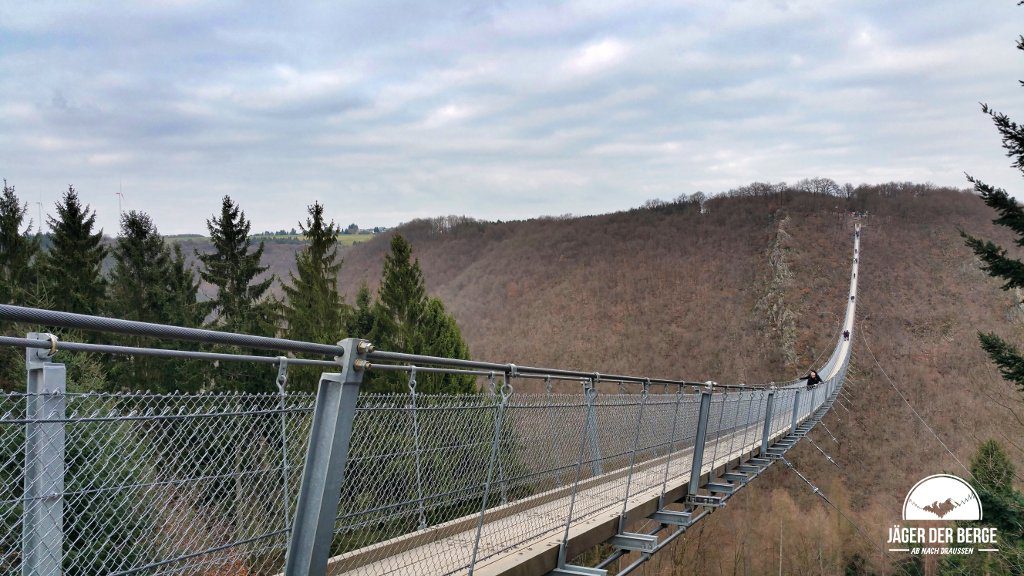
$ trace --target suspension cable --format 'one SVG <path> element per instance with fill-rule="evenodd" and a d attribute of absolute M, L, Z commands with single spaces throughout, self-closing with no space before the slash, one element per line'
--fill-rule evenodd
<path fill-rule="evenodd" d="M 822 490 L 815 485 L 803 474 L 787 459 L 783 457 L 781 460 L 788 470 L 792 471 L 805 483 L 811 488 L 814 494 L 818 496 L 852 526 L 865 541 L 873 548 L 875 545 L 874 541 L 865 533 L 859 525 L 855 522 L 827 497 Z M 902 573 L 907 574 L 906 569 L 899 564 L 892 565 L 901 571 Z M 885 549 L 881 548 L 883 559 Z"/>
<path fill-rule="evenodd" d="M 959 466 L 973 478 L 975 477 L 970 471 L 949 448 L 933 429 L 908 400 L 881 366 L 870 347 L 866 338 L 863 338 L 865 347 L 871 356 L 875 365 L 883 375 L 894 390 L 917 418 L 928 430 L 932 435 Z"/>

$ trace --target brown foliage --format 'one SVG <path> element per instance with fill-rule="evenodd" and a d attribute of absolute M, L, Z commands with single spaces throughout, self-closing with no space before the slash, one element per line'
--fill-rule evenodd
<path fill-rule="evenodd" d="M 910 401 L 963 463 L 983 438 L 1020 438 L 1020 396 L 1000 378 L 977 344 L 976 331 L 993 330 L 1019 343 L 1022 323 L 1012 297 L 983 273 L 956 233 L 959 226 L 1011 246 L 1011 238 L 991 224 L 993 214 L 975 195 L 909 183 L 857 188 L 850 199 L 791 191 L 709 199 L 703 216 L 696 204 L 675 204 L 594 217 L 450 226 L 441 234 L 427 222 L 416 222 L 400 230 L 413 244 L 430 292 L 441 297 L 458 320 L 475 359 L 729 382 L 779 380 L 796 375 L 781 363 L 772 342 L 763 342 L 754 311 L 779 213 L 790 216 L 791 249 L 787 255 L 795 279 L 784 297 L 795 315 L 800 371 L 833 346 L 847 285 L 852 226 L 849 210 L 866 211 L 854 367 L 849 385 L 851 413 L 837 407 L 824 422 L 839 440 L 838 446 L 821 430 L 810 436 L 843 464 L 840 472 L 804 441 L 794 449 L 792 461 L 848 513 L 877 544 L 870 546 L 790 472 L 778 467 L 703 524 L 703 540 L 694 532 L 675 548 L 676 558 L 699 559 L 697 574 L 757 574 L 778 570 L 778 526 L 759 523 L 782 518 L 784 573 L 838 573 L 855 550 L 876 567 L 886 528 L 898 520 L 904 495 L 919 478 L 939 472 L 963 472 L 897 396 L 874 363 L 865 342 Z M 361 280 L 377 281 L 387 237 L 356 246 L 346 254 L 344 285 L 351 295 Z M 648 573 L 673 573 L 669 562 L 661 560 L 662 571 L 647 567 Z M 1022 450 L 1010 447 L 1016 465 L 1022 465 Z"/>
<path fill-rule="evenodd" d="M 898 520 L 904 495 L 919 478 L 942 471 L 964 473 L 889 386 L 867 348 L 956 456 L 965 464 L 980 441 L 992 437 L 1004 442 L 1019 469 L 1022 464 L 1021 434 L 1024 414 L 1019 393 L 1002 381 L 977 344 L 977 330 L 994 331 L 1012 341 L 1022 342 L 1022 315 L 1013 298 L 983 273 L 957 234 L 958 226 L 1011 247 L 1013 238 L 990 223 L 994 215 L 974 194 L 924 185 L 897 183 L 846 189 L 841 196 L 803 192 L 775 185 L 751 186 L 700 204 L 692 202 L 654 203 L 648 208 L 600 216 L 484 224 L 461 218 L 413 222 L 399 229 L 412 243 L 430 293 L 440 296 L 458 320 L 475 359 L 725 382 L 759 382 L 792 378 L 833 347 L 847 287 L 853 210 L 866 212 L 854 362 L 848 386 L 850 413 L 836 407 L 824 422 L 840 442 L 838 446 L 821 429 L 810 436 L 844 467 L 838 471 L 805 441 L 792 450 L 792 462 L 860 525 L 875 544 L 869 545 L 789 471 L 777 466 L 640 573 L 671 574 L 678 565 L 695 574 L 758 574 L 778 571 L 779 519 L 782 523 L 784 574 L 837 574 L 855 551 L 889 574 L 893 559 L 878 555 L 887 527 Z M 776 343 L 765 338 L 754 308 L 768 270 L 768 249 L 781 216 L 790 216 L 788 266 L 794 277 L 783 298 L 795 315 L 797 370 L 784 364 Z M 345 250 L 341 284 L 350 301 L 362 280 L 375 289 L 390 234 Z M 535 390 L 536 383 L 515 383 L 519 391 Z M 288 269 L 274 265 L 279 277 Z"/>

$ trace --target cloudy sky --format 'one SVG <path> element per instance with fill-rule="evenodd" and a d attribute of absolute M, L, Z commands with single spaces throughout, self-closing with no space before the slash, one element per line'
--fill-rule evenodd
<path fill-rule="evenodd" d="M 527 2 L 326 2 L 289 5 L 178 0 L 140 3 L 4 1 L 0 5 L 0 172 L 25 200 L 51 206 L 70 182 L 97 211 L 107 234 L 117 231 L 117 190 L 123 185 L 126 208 L 148 210 L 164 233 L 200 232 L 225 193 L 238 199 L 258 230 L 293 227 L 312 200 L 322 200 L 336 221 L 388 226 L 420 216 L 463 214 L 490 219 L 606 212 L 695 191 L 716 192 L 754 181 L 793 181 L 818 175 L 852 183 L 909 180 L 964 186 L 964 170 L 1011 189 L 1019 185 L 991 125 L 978 110 L 979 100 L 1024 119 L 1019 79 L 1024 75 L 1014 43 L 1024 11 L 1009 0 L 850 1 L 653 2 L 641 7 L 634 1 Z"/>

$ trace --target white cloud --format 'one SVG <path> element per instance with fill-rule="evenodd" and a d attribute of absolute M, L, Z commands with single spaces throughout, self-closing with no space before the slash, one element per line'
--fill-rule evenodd
<path fill-rule="evenodd" d="M 590 74 L 602 72 L 621 64 L 627 57 L 629 49 L 626 43 L 614 38 L 608 38 L 597 42 L 588 44 L 579 49 L 566 61 L 564 68 L 569 71 L 581 74 Z"/>
<path fill-rule="evenodd" d="M 475 114 L 474 110 L 467 106 L 455 104 L 449 104 L 432 111 L 426 119 L 424 125 L 429 128 L 435 128 L 443 126 L 470 118 Z"/>

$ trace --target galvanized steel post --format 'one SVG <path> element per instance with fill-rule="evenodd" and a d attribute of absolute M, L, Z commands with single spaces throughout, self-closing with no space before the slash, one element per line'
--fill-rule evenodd
<path fill-rule="evenodd" d="M 771 431 L 771 424 L 773 417 L 774 400 L 777 391 L 774 388 L 769 391 L 765 411 L 765 417 L 761 441 L 760 456 L 764 457 L 767 453 Z"/>
<path fill-rule="evenodd" d="M 565 525 L 557 559 L 557 567 L 553 574 L 565 574 L 570 573 L 585 574 L 589 569 L 568 565 L 567 548 L 576 500 L 582 473 L 589 419 L 585 416 L 590 413 L 590 409 L 596 401 L 597 389 L 593 386 L 584 386 L 584 398 L 586 403 L 584 417 L 584 425 L 581 431 L 577 464 L 575 468 L 575 477 L 572 486 Z"/>
<path fill-rule="evenodd" d="M 587 404 L 586 420 L 586 424 L 591 456 L 591 462 L 592 474 L 596 476 L 603 473 L 602 458 L 597 426 L 596 408 L 593 403 Z M 596 391 L 596 386 L 600 379 L 600 374 L 595 374 L 593 378 L 588 381 L 584 380 L 584 393 L 586 394 L 588 389 L 592 389 Z"/>
<path fill-rule="evenodd" d="M 800 416 L 801 407 L 800 403 L 802 391 L 798 389 L 795 393 L 794 398 L 791 420 L 790 433 L 795 433 Z"/>
<path fill-rule="evenodd" d="M 713 392 L 713 383 L 709 382 L 707 388 L 701 392 L 701 394 L 698 417 L 698 422 L 693 450 L 692 454 L 691 471 L 688 489 L 688 495 L 696 495 L 701 474 L 703 459 L 704 448 L 706 440 L 708 420 Z"/>
<path fill-rule="evenodd" d="M 552 384 L 550 376 L 545 376 L 545 410 L 547 417 L 549 429 L 555 430 L 555 418 L 552 409 Z M 556 447 L 554 434 L 548 434 L 550 453 L 553 457 L 558 453 Z M 554 471 L 556 484 L 562 487 L 562 480 L 560 468 L 556 465 Z"/>
<path fill-rule="evenodd" d="M 291 520 L 289 508 L 290 500 L 290 468 L 288 454 L 286 397 L 286 390 L 288 375 L 288 358 L 284 356 L 278 356 L 278 373 L 276 379 L 279 395 L 278 407 L 280 412 L 280 425 L 282 468 L 281 472 L 282 480 L 282 503 L 284 522 L 284 526 L 291 526 Z"/>
<path fill-rule="evenodd" d="M 64 467 L 65 463 L 66 371 L 64 364 L 50 362 L 56 351 L 56 337 L 49 334 L 29 333 L 27 338 L 52 342 L 49 349 L 26 348 L 27 386 L 24 498 L 22 553 L 22 573 L 26 576 L 58 576 L 62 573 L 64 531 L 63 520 Z"/>
<path fill-rule="evenodd" d="M 287 550 L 285 572 L 286 576 L 305 576 L 326 574 L 327 567 L 355 417 L 357 397 L 367 363 L 366 356 L 374 347 L 367 341 L 349 337 L 338 344 L 344 351 L 339 359 L 341 373 L 323 373 L 320 379 L 296 510 Z"/>

